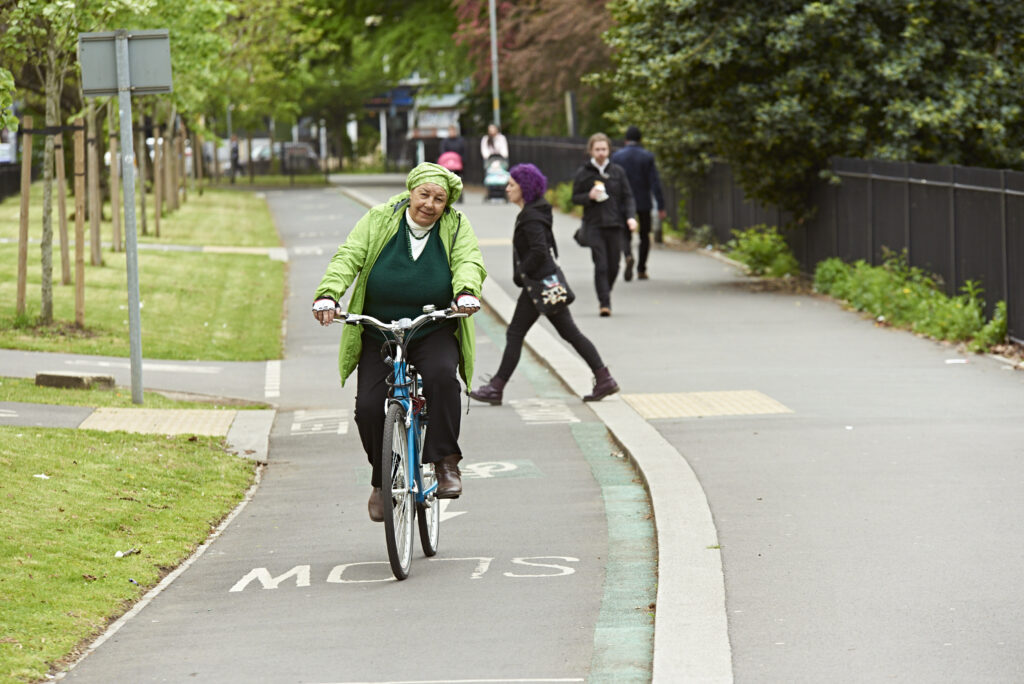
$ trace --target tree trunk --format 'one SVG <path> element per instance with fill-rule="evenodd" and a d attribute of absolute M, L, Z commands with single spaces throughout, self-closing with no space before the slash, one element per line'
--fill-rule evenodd
<path fill-rule="evenodd" d="M 174 183 L 174 140 L 176 135 L 175 122 L 177 115 L 176 105 L 172 105 L 166 128 L 165 139 L 163 149 L 163 162 L 165 189 L 164 201 L 167 206 L 168 212 L 178 209 L 177 192 Z"/>
<path fill-rule="evenodd" d="M 121 199 L 120 195 L 121 183 L 120 165 L 118 138 L 115 132 L 120 127 L 116 117 L 116 100 L 112 97 L 107 103 L 108 117 L 108 133 L 110 160 L 110 184 L 112 219 L 112 232 L 113 252 L 122 252 L 121 223 Z"/>
<path fill-rule="evenodd" d="M 53 212 L 54 140 L 52 135 L 48 135 L 45 140 L 43 202 L 43 224 L 40 248 L 41 252 L 41 296 L 40 325 L 50 325 L 53 321 L 53 266 L 52 262 L 53 228 Z M 48 66 L 45 78 L 46 109 L 45 118 L 47 127 L 61 125 L 59 107 L 64 73 L 57 74 L 57 50 L 51 45 L 47 51 Z"/>
<path fill-rule="evenodd" d="M 146 207 L 146 196 L 147 166 L 149 166 L 148 149 L 146 144 L 145 127 L 145 118 L 141 106 L 139 110 L 140 116 L 135 155 L 138 168 L 138 193 L 140 205 L 139 213 L 141 220 L 141 229 L 143 237 L 148 234 Z"/>

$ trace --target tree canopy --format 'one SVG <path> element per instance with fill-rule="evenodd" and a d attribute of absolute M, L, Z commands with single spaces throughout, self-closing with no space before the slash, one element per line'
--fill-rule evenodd
<path fill-rule="evenodd" d="M 699 173 L 714 156 L 728 161 L 749 195 L 800 212 L 808 188 L 832 155 L 1019 168 L 1024 167 L 1024 91 L 1019 86 L 1024 76 L 1024 3 L 971 0 L 824 0 L 816 2 L 744 0 L 726 3 L 709 0 L 674 0 L 656 3 L 637 0 L 620 0 L 611 5 L 616 26 L 607 34 L 618 69 L 609 78 L 619 100 L 617 119 L 642 126 L 668 167 L 681 174 Z"/>

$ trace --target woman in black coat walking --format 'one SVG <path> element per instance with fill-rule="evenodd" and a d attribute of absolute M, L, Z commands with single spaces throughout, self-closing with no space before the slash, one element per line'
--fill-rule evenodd
<path fill-rule="evenodd" d="M 506 344 L 499 368 L 488 384 L 470 393 L 471 398 L 494 405 L 502 404 L 503 390 L 519 361 L 525 336 L 540 315 L 524 286 L 522 275 L 538 280 L 555 272 L 557 249 L 552 229 L 553 222 L 551 205 L 543 198 L 548 181 L 534 164 L 518 164 L 511 169 L 506 192 L 509 201 L 519 206 L 521 210 L 516 219 L 513 240 L 514 282 L 522 289 L 506 333 Z M 619 388 L 591 341 L 577 328 L 567 305 L 548 317 L 554 328 L 583 358 L 594 373 L 594 387 L 592 393 L 585 396 L 583 401 L 596 401 L 616 392 Z"/>
<path fill-rule="evenodd" d="M 579 168 L 574 178 L 572 202 L 583 206 L 583 229 L 590 248 L 595 269 L 594 281 L 599 303 L 600 316 L 611 316 L 610 293 L 618 273 L 623 241 L 623 232 L 626 227 L 634 233 L 638 228 L 635 202 L 628 179 L 623 168 L 609 160 L 610 150 L 610 140 L 604 133 L 596 133 L 589 138 L 588 147 L 589 161 Z"/>

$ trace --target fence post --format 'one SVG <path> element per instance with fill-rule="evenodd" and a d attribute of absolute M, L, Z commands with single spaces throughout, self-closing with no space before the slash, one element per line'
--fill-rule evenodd
<path fill-rule="evenodd" d="M 75 219 L 75 321 L 77 328 L 84 328 L 84 282 L 85 278 L 84 259 L 84 251 L 85 177 L 85 138 L 84 121 L 81 117 L 74 122 L 77 128 L 74 132 L 74 185 Z"/>
<path fill-rule="evenodd" d="M 1002 282 L 1002 289 L 1004 300 L 1010 300 L 1009 281 L 1010 260 L 1007 219 L 1007 197 L 1006 170 L 1000 170 L 1001 199 L 1000 208 L 1001 236 L 1001 246 L 1003 255 Z"/>
<path fill-rule="evenodd" d="M 135 157 L 138 168 L 137 180 L 138 178 L 139 211 L 142 235 L 148 235 L 147 224 L 146 199 L 146 190 L 148 155 L 148 149 L 146 143 L 144 116 L 140 111 L 140 122 L 135 145 Z"/>
<path fill-rule="evenodd" d="M 874 215 L 873 192 L 873 180 L 874 170 L 873 165 L 870 161 L 868 164 L 866 200 L 867 204 L 867 250 L 869 257 L 869 264 L 876 265 L 874 249 Z"/>
<path fill-rule="evenodd" d="M 903 162 L 904 176 L 904 242 L 906 246 L 907 260 L 908 264 L 912 264 L 911 239 L 911 226 L 910 219 L 911 215 L 910 200 L 910 184 L 909 163 Z"/>
<path fill-rule="evenodd" d="M 950 256 L 951 264 L 950 273 L 952 278 L 952 282 L 946 286 L 948 294 L 953 294 L 956 292 L 958 283 L 958 276 L 956 246 L 956 197 L 957 167 L 955 164 L 952 168 L 952 181 L 950 185 L 949 215 L 949 226 Z"/>
<path fill-rule="evenodd" d="M 31 179 L 31 159 L 32 133 L 23 133 L 22 147 L 21 192 L 19 236 L 16 311 L 18 316 L 25 315 L 26 309 L 27 263 L 29 216 L 29 202 Z M 31 130 L 33 123 L 32 116 L 24 116 L 22 122 L 22 130 Z"/>

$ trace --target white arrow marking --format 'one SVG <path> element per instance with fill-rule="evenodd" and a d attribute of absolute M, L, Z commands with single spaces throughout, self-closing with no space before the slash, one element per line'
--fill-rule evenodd
<path fill-rule="evenodd" d="M 440 521 L 444 521 L 466 513 L 468 511 L 458 511 L 452 512 L 447 510 L 452 500 L 450 499 L 435 499 L 435 502 L 440 502 Z"/>

